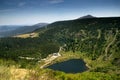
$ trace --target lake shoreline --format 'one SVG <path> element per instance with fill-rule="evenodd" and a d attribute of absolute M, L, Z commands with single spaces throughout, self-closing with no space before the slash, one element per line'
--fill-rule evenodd
<path fill-rule="evenodd" d="M 82 59 L 69 59 L 69 60 L 61 62 L 56 63 L 48 66 L 46 68 L 50 69 L 55 70 L 61 71 L 67 73 L 81 73 L 87 71 L 89 69 L 86 65 L 85 61 Z"/>
<path fill-rule="evenodd" d="M 47 59 L 42 62 L 45 63 L 40 66 L 41 69 L 46 69 L 46 67 L 59 63 L 73 59 L 77 59 L 81 60 L 85 62 L 85 66 L 89 69 L 87 71 L 92 67 L 89 66 L 89 62 L 88 64 L 86 57 L 85 59 L 81 54 L 76 53 L 78 54 L 70 52 L 65 52 L 61 51 L 59 54 L 61 55 L 57 57 L 52 60 L 48 60 L 53 56 L 49 56 L 44 59 Z M 48 65 L 47 63 L 46 60 L 47 61 L 49 61 Z M 53 55 L 52 53 L 51 55 Z M 44 66 L 44 67 L 43 68 L 43 66 Z"/>

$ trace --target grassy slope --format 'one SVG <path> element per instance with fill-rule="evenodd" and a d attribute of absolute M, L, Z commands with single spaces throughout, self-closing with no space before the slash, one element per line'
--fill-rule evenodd
<path fill-rule="evenodd" d="M 27 38 L 32 37 L 30 38 L 39 37 L 38 34 L 39 33 L 25 33 L 27 34 L 23 34 L 15 36 L 13 37 L 23 38 Z"/>

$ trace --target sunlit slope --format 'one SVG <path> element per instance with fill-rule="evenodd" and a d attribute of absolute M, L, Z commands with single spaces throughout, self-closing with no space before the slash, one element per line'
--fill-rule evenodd
<path fill-rule="evenodd" d="M 27 34 L 22 34 L 14 36 L 12 37 L 24 38 L 32 38 L 40 36 L 39 35 L 39 33 L 25 33 Z"/>

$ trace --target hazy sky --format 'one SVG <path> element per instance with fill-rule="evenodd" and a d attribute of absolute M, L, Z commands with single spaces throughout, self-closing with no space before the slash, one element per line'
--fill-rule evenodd
<path fill-rule="evenodd" d="M 17 25 L 30 24 L 34 24 L 42 22 L 48 22 L 50 23 L 56 21 L 62 20 L 66 20 L 78 18 L 85 15 L 90 14 L 94 16 L 102 17 L 119 16 L 120 16 L 120 0 L 0 0 L 0 25 Z"/>

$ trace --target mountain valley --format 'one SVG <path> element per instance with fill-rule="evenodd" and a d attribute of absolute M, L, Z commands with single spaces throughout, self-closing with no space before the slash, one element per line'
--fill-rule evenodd
<path fill-rule="evenodd" d="M 11 67 L 15 66 L 14 69 L 25 69 L 25 72 L 28 73 L 27 78 L 26 76 L 23 80 L 26 78 L 26 80 L 119 80 L 120 78 L 120 17 L 94 17 L 90 15 L 88 15 L 74 20 L 60 21 L 55 22 L 50 24 L 44 24 L 44 26 L 38 28 L 38 25 L 30 26 L 29 29 L 30 27 L 29 31 L 27 26 L 23 28 L 15 31 L 15 34 L 20 34 L 23 36 L 17 37 L 8 37 L 9 36 L 14 36 L 13 34 L 14 32 L 10 34 L 9 32 L 4 35 L 7 36 L 7 37 L 1 38 L 0 39 L 0 67 L 5 66 L 6 70 L 11 68 Z M 45 63 L 44 59 L 51 56 L 51 54 L 56 53 L 60 52 L 61 56 L 52 61 L 51 62 L 48 66 L 56 63 L 61 62 L 72 59 L 80 59 L 84 60 L 89 68 L 87 71 L 80 73 L 72 74 L 74 73 L 67 73 L 60 71 L 56 71 L 51 69 L 47 69 L 45 68 L 41 69 L 40 66 L 44 65 Z M 8 71 L 6 71 L 6 73 L 2 73 L 2 75 L 6 76 L 6 75 Z M 27 57 L 32 59 L 24 59 Z M 10 74 L 9 73 L 8 78 L 10 78 Z M 24 38 L 25 37 L 22 35 L 28 36 Z M 59 51 L 60 47 L 62 49 Z M 21 58 L 21 57 L 25 57 L 25 58 Z"/>

